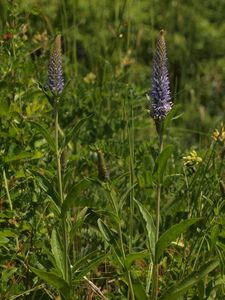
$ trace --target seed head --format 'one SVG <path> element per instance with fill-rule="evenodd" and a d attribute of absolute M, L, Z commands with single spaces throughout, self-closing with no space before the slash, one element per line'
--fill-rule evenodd
<path fill-rule="evenodd" d="M 61 36 L 57 34 L 54 44 L 52 53 L 50 57 L 49 67 L 48 72 L 48 86 L 52 93 L 56 95 L 58 95 L 62 93 L 64 86 L 64 82 L 62 66 L 61 46 Z"/>
<path fill-rule="evenodd" d="M 109 176 L 105 161 L 104 156 L 104 155 L 100 150 L 97 152 L 98 162 L 98 176 L 101 181 L 107 182 L 109 180 Z"/>
<path fill-rule="evenodd" d="M 171 109 L 172 105 L 170 93 L 169 80 L 167 64 L 167 60 L 166 47 L 164 36 L 164 32 L 165 31 L 161 30 L 158 38 L 156 51 L 153 62 L 152 83 L 152 89 L 150 95 L 151 100 L 150 107 L 150 113 L 151 117 L 157 121 L 164 119 Z"/>

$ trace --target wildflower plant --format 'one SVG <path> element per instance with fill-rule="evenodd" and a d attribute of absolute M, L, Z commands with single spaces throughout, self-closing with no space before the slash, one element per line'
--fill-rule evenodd
<path fill-rule="evenodd" d="M 78 194 L 88 187 L 92 181 L 86 179 L 82 179 L 68 192 L 65 186 L 65 179 L 63 165 L 63 155 L 72 138 L 91 115 L 76 122 L 74 126 L 67 131 L 61 128 L 59 124 L 59 109 L 60 101 L 64 88 L 64 84 L 61 49 L 61 37 L 59 34 L 55 39 L 52 53 L 50 57 L 48 76 L 48 85 L 51 95 L 43 90 L 44 93 L 53 107 L 54 117 L 54 137 L 44 128 L 39 124 L 32 122 L 36 127 L 44 136 L 48 142 L 50 148 L 53 152 L 55 157 L 56 174 L 56 188 L 49 182 L 44 179 L 51 191 L 49 195 L 53 201 L 54 213 L 58 219 L 51 233 L 51 254 L 50 261 L 53 262 L 53 271 L 51 272 L 31 267 L 30 268 L 36 275 L 47 282 L 58 290 L 62 299 L 67 300 L 73 299 L 74 287 L 73 281 L 74 273 L 76 273 L 76 278 L 79 278 L 79 259 L 77 263 L 78 268 L 71 266 L 71 245 L 73 242 L 72 237 L 75 233 L 74 227 L 77 229 L 77 224 L 73 227 L 70 208 L 74 205 L 74 193 Z M 101 292 L 85 275 L 89 270 L 89 265 L 82 270 L 80 277 L 96 291 L 104 300 L 104 296 Z M 82 221 L 86 216 L 86 208 L 77 215 Z M 102 163 L 104 164 L 104 160 L 102 153 L 98 153 Z M 108 180 L 107 172 L 104 168 L 104 179 Z M 99 262 L 105 258 L 105 254 L 98 258 Z M 43 177 L 40 173 L 35 175 Z M 62 140 L 60 135 L 63 135 Z"/>
<path fill-rule="evenodd" d="M 163 150 L 163 130 L 164 120 L 172 108 L 172 104 L 170 92 L 169 75 L 168 76 L 167 60 L 166 45 L 164 35 L 164 30 L 161 30 L 158 37 L 156 51 L 154 57 L 153 63 L 152 78 L 152 88 L 150 94 L 150 115 L 155 122 L 156 128 L 158 134 L 159 140 L 159 149 L 158 156 L 159 160 Z M 157 244 L 159 237 L 160 215 L 161 189 L 162 183 L 162 179 L 158 177 L 156 185 L 156 219 L 155 240 L 155 244 Z M 158 291 L 158 266 L 157 262 L 154 263 L 153 274 L 152 295 L 153 299 L 157 299 Z"/>
<path fill-rule="evenodd" d="M 47 138 L 51 145 L 51 149 L 54 151 L 56 159 L 57 173 L 57 191 L 59 203 L 56 203 L 59 205 L 58 210 L 62 209 L 64 202 L 64 191 L 62 175 L 61 164 L 61 150 L 59 146 L 59 120 L 58 105 L 59 99 L 64 87 L 63 71 L 62 66 L 61 43 L 61 36 L 57 35 L 55 39 L 52 53 L 50 57 L 49 67 L 48 72 L 48 82 L 47 84 L 52 94 L 50 102 L 54 107 L 54 141 L 51 137 L 46 131 L 45 135 Z M 61 217 L 61 221 L 57 227 L 53 229 L 51 239 L 51 251 L 54 256 L 56 265 L 60 271 L 60 276 L 55 275 L 55 281 L 61 281 L 61 285 L 60 292 L 63 298 L 70 299 L 71 291 L 70 287 L 71 285 L 71 276 L 68 249 L 69 238 L 67 214 L 65 214 Z M 31 268 L 38 276 L 50 282 L 51 282 L 51 274 L 37 269 Z"/>
<path fill-rule="evenodd" d="M 182 280 L 164 292 L 161 292 L 159 282 L 159 269 L 163 252 L 168 245 L 175 240 L 186 230 L 192 225 L 199 221 L 201 218 L 190 218 L 172 226 L 163 233 L 160 232 L 160 222 L 161 218 L 160 209 L 163 183 L 163 176 L 167 162 L 173 151 L 173 145 L 168 145 L 163 148 L 163 138 L 165 131 L 164 127 L 166 122 L 168 113 L 172 110 L 172 103 L 170 93 L 168 72 L 167 65 L 166 47 L 163 30 L 161 30 L 158 38 L 155 56 L 154 55 L 152 78 L 152 89 L 150 95 L 150 114 L 155 123 L 159 141 L 158 155 L 155 161 L 155 166 L 153 172 L 153 176 L 155 180 L 156 193 L 155 226 L 150 221 L 149 224 L 151 227 L 151 236 L 154 237 L 149 240 L 150 248 L 153 263 L 149 266 L 153 265 L 152 272 L 149 272 L 149 278 L 148 282 L 152 281 L 151 300 L 157 300 L 160 294 L 160 300 L 169 299 L 176 299 L 180 294 L 185 292 L 186 287 L 186 279 Z M 203 277 L 205 273 L 209 272 L 219 265 L 218 258 L 210 261 L 200 269 L 198 274 Z M 184 158 L 184 162 L 195 164 L 195 165 L 202 162 L 202 160 L 195 151 L 192 151 L 189 156 Z M 191 281 L 189 286 L 194 285 L 196 273 L 193 272 L 188 275 L 187 280 Z"/>

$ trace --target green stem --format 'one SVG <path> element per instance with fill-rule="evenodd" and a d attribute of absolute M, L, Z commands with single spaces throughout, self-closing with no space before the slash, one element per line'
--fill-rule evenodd
<path fill-rule="evenodd" d="M 120 245 L 122 254 L 123 256 L 124 261 L 125 259 L 125 252 L 124 248 L 122 235 L 122 231 L 121 227 L 119 214 L 117 204 L 113 195 L 112 196 L 112 191 L 109 184 L 107 182 L 106 184 L 106 188 L 109 194 L 113 208 L 114 208 L 117 220 L 118 229 Z"/>
<path fill-rule="evenodd" d="M 58 114 L 58 110 L 57 99 L 55 102 L 55 111 L 54 109 L 55 115 L 55 149 L 57 168 L 57 174 L 59 190 L 60 200 L 62 206 L 64 200 L 63 189 L 62 179 L 61 162 L 60 158 L 59 141 L 59 127 Z M 69 270 L 68 261 L 69 263 L 68 256 L 68 239 L 67 234 L 66 217 L 62 218 L 63 241 L 64 247 L 64 275 L 65 279 L 69 284 Z"/>
<path fill-rule="evenodd" d="M 155 245 L 157 244 L 159 237 L 160 217 L 160 212 L 161 192 L 161 182 L 159 181 L 157 182 L 156 191 L 156 224 L 155 241 Z M 152 298 L 153 300 L 157 300 L 158 298 L 158 288 L 159 266 L 157 262 L 154 262 L 153 269 L 153 281 Z M 163 123 L 159 124 L 158 132 L 159 138 L 159 156 L 163 149 Z"/>
<path fill-rule="evenodd" d="M 121 226 L 119 213 L 116 201 L 112 194 L 112 191 L 109 184 L 107 182 L 106 187 L 106 188 L 109 193 L 111 202 L 116 214 L 117 220 L 118 229 L 119 239 L 121 250 L 123 258 L 124 263 L 125 262 L 126 256 L 124 248 L 122 233 L 122 229 Z M 135 300 L 135 299 L 132 282 L 131 275 L 131 273 L 128 269 L 127 271 L 128 283 L 129 289 L 128 294 L 128 299 Z"/>
<path fill-rule="evenodd" d="M 155 241 L 157 242 L 159 238 L 159 232 L 160 216 L 160 210 L 161 194 L 161 182 L 159 182 L 157 183 L 156 192 L 156 232 Z M 159 145 L 159 155 L 162 152 L 163 148 L 163 135 L 161 131 L 160 133 L 159 140 L 160 138 Z"/>
<path fill-rule="evenodd" d="M 134 184 L 134 122 L 133 107 L 133 103 L 131 100 L 131 126 L 128 127 L 129 141 L 129 145 L 130 163 L 129 167 L 130 171 L 130 173 L 129 184 L 131 188 Z M 133 237 L 133 230 L 134 210 L 134 189 L 131 189 L 130 194 L 130 211 L 129 230 L 129 239 L 128 243 L 129 249 L 129 253 L 133 252 L 132 251 Z"/>
<path fill-rule="evenodd" d="M 5 169 L 3 167 L 3 175 L 5 187 L 7 196 L 9 203 L 10 209 L 13 213 L 13 206 L 11 198 L 9 191 L 8 181 L 6 175 Z M 16 247 L 18 251 L 19 249 L 19 242 L 18 237 L 15 238 L 16 242 Z"/>

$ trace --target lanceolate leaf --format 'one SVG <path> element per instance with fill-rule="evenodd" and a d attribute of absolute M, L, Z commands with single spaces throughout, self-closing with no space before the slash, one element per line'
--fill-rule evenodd
<path fill-rule="evenodd" d="M 182 233 L 185 231 L 192 225 L 201 219 L 202 218 L 193 218 L 195 219 L 190 219 L 183 221 L 178 224 L 174 225 L 161 235 L 156 245 L 155 261 L 158 262 L 164 250 L 169 246 L 171 242 L 177 239 L 180 235 Z"/>
<path fill-rule="evenodd" d="M 105 240 L 108 244 L 112 244 L 116 243 L 115 239 L 113 234 L 106 224 L 100 219 L 98 219 L 98 225 L 101 232 Z"/>
<path fill-rule="evenodd" d="M 7 163 L 9 163 L 22 160 L 29 160 L 38 159 L 42 157 L 43 155 L 43 153 L 39 151 L 30 152 L 24 151 L 23 151 L 18 154 L 14 154 L 8 155 L 4 158 L 4 161 Z"/>
<path fill-rule="evenodd" d="M 37 123 L 33 121 L 29 121 L 44 137 L 48 143 L 49 146 L 52 151 L 55 152 L 55 144 L 54 140 L 51 135 L 48 131 L 48 130 L 38 123 Z"/>
<path fill-rule="evenodd" d="M 153 174 L 157 182 L 162 182 L 162 180 L 167 163 L 167 162 L 171 155 L 173 151 L 174 147 L 173 145 L 168 145 L 168 146 L 164 148 L 164 149 L 159 155 L 156 161 L 154 169 Z"/>
<path fill-rule="evenodd" d="M 111 246 L 114 252 L 119 263 L 122 267 L 124 267 L 124 263 L 122 261 L 122 254 L 121 250 L 113 233 L 112 232 L 104 222 L 100 219 L 98 219 L 97 224 L 98 222 L 99 229 L 103 236 L 103 237 L 107 243 Z"/>
<path fill-rule="evenodd" d="M 134 188 L 137 184 L 136 182 L 135 184 L 134 184 L 128 188 L 125 192 L 121 197 L 119 203 L 120 209 L 122 209 L 126 199 L 129 195 L 130 193 Z"/>
<path fill-rule="evenodd" d="M 71 230 L 70 231 L 70 239 L 68 239 L 72 242 L 74 242 L 74 238 L 76 234 L 77 233 L 79 228 L 81 228 L 85 220 L 89 214 L 87 213 L 88 209 L 88 207 L 84 207 L 78 214 L 76 220 L 76 221 L 72 226 Z"/>
<path fill-rule="evenodd" d="M 173 105 L 173 108 L 172 109 L 168 114 L 164 120 L 163 125 L 163 129 L 165 134 L 166 129 L 169 127 L 172 120 L 172 119 L 176 119 L 180 117 L 183 114 L 177 115 L 176 115 L 180 109 L 181 107 L 181 105 Z"/>
<path fill-rule="evenodd" d="M 59 237 L 56 230 L 54 229 L 53 228 L 51 239 L 51 248 L 56 264 L 62 275 L 65 280 L 64 260 L 63 251 L 62 249 L 62 246 L 60 242 Z"/>
<path fill-rule="evenodd" d="M 56 288 L 60 289 L 67 288 L 65 287 L 69 288 L 69 287 L 66 281 L 62 278 L 54 273 L 45 271 L 43 270 L 38 269 L 31 267 L 29 268 L 39 277 L 44 280 L 49 284 Z"/>
<path fill-rule="evenodd" d="M 87 263 L 84 267 L 84 264 L 81 269 L 78 271 L 77 269 L 74 274 L 75 275 L 75 279 L 78 280 L 82 278 L 83 276 L 87 275 L 87 273 L 96 268 L 104 261 L 108 254 L 108 253 L 106 254 L 98 255 L 93 259 L 89 261 L 87 261 Z"/>
<path fill-rule="evenodd" d="M 146 300 L 148 299 L 143 286 L 143 284 L 139 279 L 139 282 L 135 283 L 133 283 L 133 288 L 135 296 L 135 299 L 138 300 Z"/>
<path fill-rule="evenodd" d="M 196 284 L 201 280 L 209 273 L 219 266 L 219 260 L 215 259 L 202 266 L 198 271 L 194 271 L 185 278 L 170 288 L 161 296 L 159 300 L 171 300 L 178 299 L 178 297 L 183 295 L 189 288 Z"/>
<path fill-rule="evenodd" d="M 4 237 L 2 238 L 7 237 L 7 238 L 10 237 L 17 237 L 18 234 L 13 230 L 9 229 L 4 229 L 0 230 L 0 238 Z"/>
<path fill-rule="evenodd" d="M 36 171 L 32 170 L 31 172 L 38 180 L 41 186 L 45 192 L 49 195 L 56 205 L 56 207 L 59 212 L 59 208 L 58 206 L 60 203 L 60 199 L 58 194 L 54 188 L 53 184 L 52 183 L 48 178 Z"/>
<path fill-rule="evenodd" d="M 151 215 L 147 209 L 137 200 L 135 198 L 135 201 L 137 204 L 144 219 L 146 223 L 146 228 L 148 236 L 148 242 L 151 253 L 154 258 L 155 248 L 155 227 L 153 219 Z"/>
<path fill-rule="evenodd" d="M 91 252 L 77 260 L 74 264 L 72 268 L 72 272 L 74 275 L 77 271 L 78 273 L 86 263 L 91 261 L 99 255 L 99 250 L 95 250 Z"/>
<path fill-rule="evenodd" d="M 62 207 L 62 217 L 64 217 L 69 208 L 78 206 L 82 203 L 82 199 L 78 199 L 79 194 L 90 186 L 92 182 L 86 178 L 76 183 L 67 196 L 64 201 Z"/>

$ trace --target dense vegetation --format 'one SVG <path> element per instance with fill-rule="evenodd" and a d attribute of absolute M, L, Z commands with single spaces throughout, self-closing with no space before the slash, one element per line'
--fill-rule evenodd
<path fill-rule="evenodd" d="M 175 0 L 171 1 L 143 0 L 64 0 L 60 1 L 2 0 L 0 4 L 0 59 L 0 160 L 1 164 L 0 199 L 0 300 L 27 299 L 37 300 L 42 299 L 111 299 L 115 300 L 176 299 L 225 299 L 225 133 L 224 123 L 225 97 L 225 22 L 225 1 Z M 166 118 L 164 126 L 164 150 L 159 150 L 159 139 L 154 122 L 149 113 L 150 104 L 146 96 L 151 89 L 152 64 L 159 32 L 162 27 L 165 31 L 171 92 L 173 108 Z M 62 58 L 65 86 L 61 95 L 56 97 L 47 87 L 49 61 L 57 34 L 62 36 Z M 156 199 L 161 190 L 161 210 L 159 240 L 155 239 L 156 211 Z"/>

